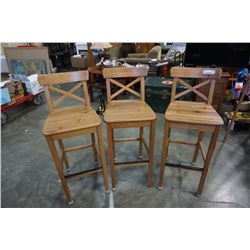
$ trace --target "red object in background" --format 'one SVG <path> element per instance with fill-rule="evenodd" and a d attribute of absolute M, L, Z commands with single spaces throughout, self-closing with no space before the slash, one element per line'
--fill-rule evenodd
<path fill-rule="evenodd" d="M 25 96 L 19 99 L 14 103 L 7 105 L 9 104 L 5 104 L 1 106 L 1 112 L 9 109 L 13 107 L 17 106 L 22 103 L 29 100 L 33 99 L 35 97 L 32 95 L 28 95 L 26 96 Z"/>
<path fill-rule="evenodd" d="M 163 67 L 163 75 L 165 79 L 167 75 L 167 64 L 164 64 Z"/>

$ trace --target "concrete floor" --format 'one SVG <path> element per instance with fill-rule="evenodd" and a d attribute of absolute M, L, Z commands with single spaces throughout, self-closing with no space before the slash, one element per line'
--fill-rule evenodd
<path fill-rule="evenodd" d="M 221 144 L 224 133 L 224 128 L 221 132 L 210 168 L 203 194 L 200 199 L 193 195 L 197 190 L 200 173 L 172 168 L 167 168 L 165 172 L 165 187 L 162 192 L 157 189 L 159 173 L 159 167 L 163 134 L 164 114 L 157 114 L 156 138 L 155 148 L 153 187 L 149 188 L 146 185 L 146 167 L 140 167 L 117 170 L 118 182 L 116 191 L 105 196 L 102 175 L 94 175 L 69 181 L 69 187 L 74 199 L 74 205 L 68 206 L 52 160 L 44 137 L 41 132 L 47 113 L 47 105 L 45 101 L 41 106 L 35 107 L 24 104 L 9 112 L 9 123 L 2 127 L 2 138 L 1 207 L 227 207 L 233 208 L 244 207 L 250 207 L 250 143 L 248 131 L 240 131 L 235 135 L 231 135 L 225 145 Z M 93 165 L 91 148 L 70 153 L 69 157 L 73 172 Z M 185 145 L 172 145 L 169 154 L 171 162 L 184 162 L 189 163 L 192 157 L 193 147 Z M 117 144 L 117 158 L 121 160 L 136 160 L 138 156 L 138 143 L 131 142 Z M 191 139 L 195 140 L 197 135 L 195 131 L 174 130 L 172 134 L 173 138 Z M 116 130 L 115 135 L 121 137 L 126 137 L 129 132 L 129 137 L 137 136 L 138 129 Z M 81 141 L 90 141 L 90 136 L 66 140 L 65 145 L 75 145 Z M 103 133 L 107 163 L 109 168 L 107 149 L 105 124 L 103 123 Z M 206 145 L 209 140 L 208 134 L 205 138 Z M 200 157 L 197 162 L 201 164 Z M 98 103 L 94 103 L 95 108 Z"/>

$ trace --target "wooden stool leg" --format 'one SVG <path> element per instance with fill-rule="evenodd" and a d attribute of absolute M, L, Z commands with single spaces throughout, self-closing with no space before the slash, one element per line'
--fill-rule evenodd
<path fill-rule="evenodd" d="M 112 129 L 112 139 L 113 153 L 113 160 L 115 161 L 116 160 L 115 153 L 115 146 L 114 137 L 115 139 L 114 134 L 114 129 Z"/>
<path fill-rule="evenodd" d="M 94 133 L 91 133 L 91 137 L 92 145 L 93 153 L 94 161 L 97 162 L 98 162 L 98 157 L 96 148 L 95 135 Z"/>
<path fill-rule="evenodd" d="M 216 144 L 220 129 L 220 127 L 216 127 L 215 130 L 212 135 L 208 149 L 208 150 L 204 164 L 203 170 L 202 173 L 199 184 L 197 194 L 197 196 L 200 196 L 202 192 L 205 182 L 208 171 L 208 170 L 213 153 L 216 146 Z"/>
<path fill-rule="evenodd" d="M 108 151 L 110 162 L 111 175 L 112 183 L 112 188 L 113 192 L 115 190 L 116 182 L 116 173 L 114 164 L 114 160 L 113 155 L 114 157 L 113 146 L 113 142 L 112 129 L 110 124 L 108 123 L 106 123 L 107 134 L 108 146 Z"/>
<path fill-rule="evenodd" d="M 63 157 L 63 160 L 67 170 L 70 170 L 68 159 L 66 154 L 63 142 L 60 138 L 58 141 L 58 145 L 59 144 Z"/>
<path fill-rule="evenodd" d="M 104 146 L 102 136 L 101 125 L 99 126 L 97 126 L 97 133 L 99 148 L 101 163 L 102 165 L 103 177 L 105 188 L 105 192 L 108 193 L 109 193 L 109 187 L 108 178 L 106 162 L 105 155 Z"/>
<path fill-rule="evenodd" d="M 139 143 L 139 158 L 142 159 L 143 157 L 143 146 L 142 139 L 144 135 L 144 127 L 140 127 L 140 131 L 139 140 L 140 138 Z"/>
<path fill-rule="evenodd" d="M 62 186 L 68 202 L 68 204 L 73 204 L 73 200 L 69 191 L 68 187 L 67 182 L 64 176 L 63 167 L 59 158 L 55 145 L 54 141 L 50 136 L 46 136 L 47 142 L 53 159 L 58 173 L 59 177 L 61 181 Z"/>
<path fill-rule="evenodd" d="M 155 125 L 156 121 L 154 119 L 151 123 L 150 128 L 150 132 L 149 149 L 149 155 L 148 172 L 147 183 L 148 187 L 151 187 L 152 185 L 153 166 L 154 152 L 154 148 L 155 132 Z"/>
<path fill-rule="evenodd" d="M 197 141 L 196 146 L 193 157 L 192 162 L 192 164 L 196 164 L 194 163 L 196 162 L 199 151 L 199 143 L 201 143 L 203 139 L 204 135 L 204 132 L 203 131 L 199 131 L 199 133 Z"/>
<path fill-rule="evenodd" d="M 223 140 L 223 143 L 225 143 L 228 137 L 231 130 L 231 128 L 235 120 L 237 113 L 239 110 L 240 106 L 242 102 L 243 101 L 248 89 L 248 87 L 250 83 L 250 82 L 249 80 L 247 84 L 245 84 L 244 90 L 243 90 L 239 101 L 237 105 L 231 120 L 230 121 Z"/>
<path fill-rule="evenodd" d="M 167 158 L 168 152 L 169 143 L 170 139 L 170 125 L 168 121 L 165 121 L 164 132 L 163 145 L 162 150 L 161 163 L 160 168 L 159 185 L 159 189 L 161 190 L 163 189 L 164 175 L 165 166 L 165 162 Z"/>

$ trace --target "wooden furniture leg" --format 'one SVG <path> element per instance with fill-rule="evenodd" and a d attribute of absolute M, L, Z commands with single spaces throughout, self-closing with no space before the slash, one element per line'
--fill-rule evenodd
<path fill-rule="evenodd" d="M 167 121 L 165 121 L 164 132 L 163 144 L 162 151 L 161 161 L 160 170 L 159 185 L 159 189 L 161 190 L 163 189 L 164 173 L 165 168 L 165 164 L 167 157 L 168 153 L 168 149 L 170 140 L 170 123 Z"/>
<path fill-rule="evenodd" d="M 199 197 L 201 195 L 205 182 L 208 171 L 208 170 L 213 153 L 216 146 L 217 139 L 219 134 L 220 128 L 219 126 L 216 126 L 215 130 L 212 135 L 208 149 L 208 150 L 204 164 L 203 170 L 202 173 L 199 184 L 197 193 L 195 194 Z"/>
<path fill-rule="evenodd" d="M 68 202 L 68 204 L 73 204 L 73 200 L 69 191 L 69 189 L 67 183 L 67 182 L 64 176 L 63 167 L 61 163 L 60 159 L 58 155 L 54 141 L 51 137 L 52 136 L 46 136 L 47 141 L 51 154 L 57 170 L 59 177 L 60 178 L 63 189 Z"/>
<path fill-rule="evenodd" d="M 93 133 L 91 133 L 91 139 L 92 143 L 93 155 L 95 163 L 98 163 L 98 158 L 96 146 L 95 138 L 95 134 Z"/>
<path fill-rule="evenodd" d="M 116 160 L 115 153 L 115 142 L 114 137 L 115 139 L 114 134 L 114 129 L 112 129 L 112 139 L 113 153 L 113 160 L 115 161 Z"/>
<path fill-rule="evenodd" d="M 62 154 L 63 160 L 63 161 L 68 172 L 70 169 L 68 159 L 66 154 L 63 142 L 60 138 L 58 141 Z"/>
<path fill-rule="evenodd" d="M 156 121 L 154 120 L 152 122 L 151 120 L 150 131 L 149 150 L 149 157 L 148 170 L 147 183 L 148 187 L 151 187 L 152 185 L 153 167 L 154 152 L 154 148 L 155 132 L 155 125 Z"/>
<path fill-rule="evenodd" d="M 115 169 L 114 160 L 113 155 L 114 157 L 113 146 L 113 142 L 114 144 L 112 137 L 113 139 L 112 133 L 112 129 L 110 124 L 108 123 L 106 123 L 107 134 L 108 146 L 108 151 L 110 162 L 111 177 L 112 181 L 112 190 L 115 191 L 116 181 L 116 173 Z"/>
<path fill-rule="evenodd" d="M 105 154 L 103 141 L 102 136 L 101 125 L 99 126 L 97 126 L 97 133 L 98 141 L 100 156 L 101 163 L 102 167 L 103 177 L 105 188 L 105 193 L 108 194 L 109 192 L 109 187 L 108 178 L 106 162 L 105 158 Z"/>
<path fill-rule="evenodd" d="M 94 75 L 90 73 L 90 79 L 89 83 L 91 84 L 88 84 L 88 91 L 90 95 L 90 100 L 92 103 L 94 99 L 93 96 L 93 87 L 94 79 Z"/>
<path fill-rule="evenodd" d="M 239 102 L 236 107 L 236 110 L 235 110 L 233 115 L 229 123 L 228 127 L 226 131 L 226 133 L 223 140 L 223 143 L 225 143 L 227 139 L 230 132 L 232 126 L 236 117 L 237 113 L 239 110 L 239 108 L 241 104 L 242 103 L 247 91 L 249 84 L 250 86 L 250 80 L 246 85 L 245 83 L 245 87 L 241 96 Z"/>
<path fill-rule="evenodd" d="M 195 164 L 196 162 L 200 147 L 199 144 L 203 142 L 202 141 L 204 136 L 204 131 L 199 131 L 199 133 L 197 141 L 196 146 L 193 157 L 192 162 L 192 164 Z"/>
<path fill-rule="evenodd" d="M 144 135 L 144 127 L 140 127 L 139 130 L 140 128 L 139 143 L 139 158 L 142 159 L 143 157 L 143 144 L 142 140 Z"/>

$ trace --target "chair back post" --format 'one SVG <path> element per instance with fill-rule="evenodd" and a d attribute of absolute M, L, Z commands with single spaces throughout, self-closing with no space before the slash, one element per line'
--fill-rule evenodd
<path fill-rule="evenodd" d="M 86 82 L 89 78 L 89 76 L 88 71 L 84 70 L 86 71 L 80 71 L 70 72 L 60 73 L 48 74 L 40 75 L 38 78 L 39 83 L 45 88 L 45 94 L 47 102 L 49 107 L 49 111 L 56 109 L 57 105 L 63 101 L 66 97 L 70 97 L 79 101 L 83 103 L 87 111 L 90 107 L 90 99 L 89 97 L 87 84 Z M 75 86 L 68 91 L 61 90 L 53 86 L 59 84 L 74 83 L 78 82 Z M 50 91 L 54 91 L 59 93 L 63 95 L 56 100 L 57 101 L 52 102 Z M 78 88 L 83 87 L 83 94 L 84 98 L 78 96 L 74 94 L 73 94 Z"/>
<path fill-rule="evenodd" d="M 185 95 L 189 93 L 189 92 L 193 92 L 197 95 L 198 95 L 207 103 L 211 105 L 212 104 L 213 96 L 216 80 L 217 80 L 221 77 L 222 71 L 220 68 L 200 68 L 178 67 L 172 67 L 170 71 L 171 77 L 173 77 L 173 83 L 171 95 L 171 102 L 173 102 L 180 97 Z M 188 84 L 183 78 L 186 79 L 184 78 L 204 79 L 204 81 L 195 86 L 194 87 Z M 210 83 L 210 87 L 208 97 L 206 96 L 201 92 L 197 90 L 199 88 L 205 85 Z M 185 90 L 180 93 L 176 94 L 176 86 L 177 82 L 187 87 L 187 90 Z"/>
<path fill-rule="evenodd" d="M 103 76 L 106 80 L 107 99 L 108 103 L 112 102 L 112 99 L 121 94 L 122 92 L 127 91 L 136 96 L 140 98 L 141 102 L 145 100 L 145 90 L 144 77 L 147 76 L 148 70 L 147 68 L 138 68 L 134 67 L 130 68 L 122 67 L 118 67 L 116 68 L 105 68 L 103 71 Z M 116 80 L 115 79 L 118 78 L 134 78 L 136 79 L 126 85 L 123 84 Z M 139 93 L 132 89 L 131 88 L 136 82 L 140 82 L 140 93 Z M 112 94 L 111 91 L 111 83 L 121 88 L 119 90 Z"/>

